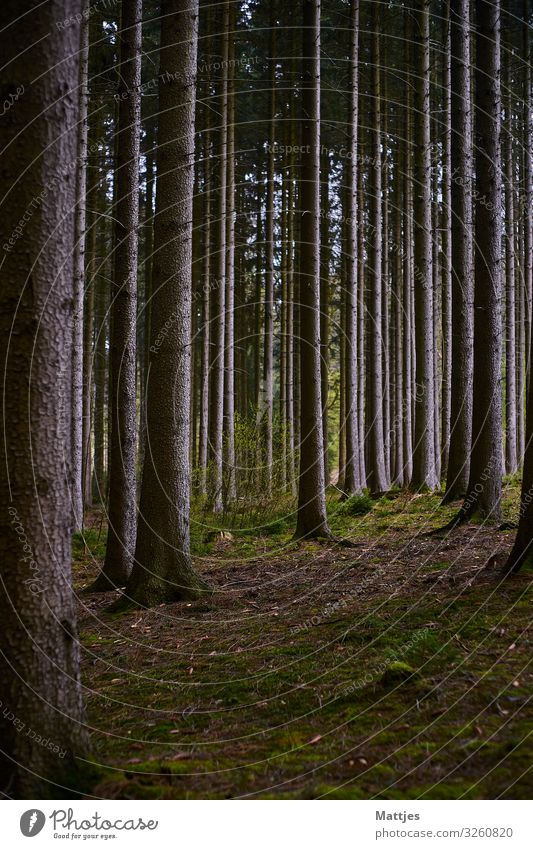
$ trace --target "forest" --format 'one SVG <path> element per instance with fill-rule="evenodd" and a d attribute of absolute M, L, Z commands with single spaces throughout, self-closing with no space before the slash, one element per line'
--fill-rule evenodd
<path fill-rule="evenodd" d="M 532 157 L 531 0 L 122 0 L 4 0 L 0 6 L 0 331 L 2 391 L 0 478 L 0 794 L 3 799 L 529 799 L 533 791 L 531 587 L 533 574 Z"/>

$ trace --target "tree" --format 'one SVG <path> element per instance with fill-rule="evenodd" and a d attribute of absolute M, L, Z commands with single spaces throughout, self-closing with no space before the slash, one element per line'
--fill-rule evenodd
<path fill-rule="evenodd" d="M 303 14 L 302 53 L 302 138 L 300 194 L 300 264 L 299 283 L 301 352 L 300 359 L 300 385 L 305 388 L 300 397 L 300 460 L 296 538 L 330 536 L 326 513 L 323 455 L 320 356 L 320 230 L 319 224 L 320 204 L 319 180 L 320 166 L 320 0 L 302 0 Z"/>
<path fill-rule="evenodd" d="M 430 83 L 430 0 L 418 0 L 415 4 L 415 72 L 414 87 L 415 91 L 414 134 L 415 141 L 414 162 L 414 246 L 415 336 L 416 358 L 415 429 L 413 457 L 412 486 L 418 489 L 435 489 L 438 485 L 435 462 L 434 417 L 434 351 L 433 310 L 431 191 Z"/>
<path fill-rule="evenodd" d="M 84 756 L 88 743 L 84 722 L 74 601 L 71 582 L 71 406 L 73 295 L 75 180 L 79 115 L 79 65 L 80 27 L 75 23 L 62 29 L 57 26 L 58 4 L 23 4 L 31 15 L 31 28 L 18 0 L 6 0 L 0 11 L 5 63 L 0 78 L 3 91 L 18 91 L 18 101 L 0 123 L 0 143 L 2 151 L 0 241 L 3 246 L 0 310 L 3 420 L 9 422 L 1 441 L 0 472 L 0 566 L 1 570 L 0 605 L 4 639 L 0 659 L 0 770 L 3 795 L 17 798 L 45 798 L 68 782 L 77 756 Z M 81 21 L 81 2 L 73 0 L 67 13 Z M 40 741 L 48 739 L 65 751 L 61 757 Z"/>
<path fill-rule="evenodd" d="M 359 0 L 350 0 L 350 35 L 349 58 L 350 65 L 348 117 L 349 147 L 349 155 L 346 162 L 346 207 L 345 284 L 345 311 L 344 344 L 345 406 L 343 418 L 346 446 L 343 487 L 344 495 L 351 495 L 361 491 L 359 453 L 358 412 L 358 235 L 357 182 L 358 83 Z"/>
<path fill-rule="evenodd" d="M 448 529 L 474 517 L 496 521 L 500 518 L 503 470 L 501 373 L 502 359 L 501 268 L 501 238 L 502 234 L 500 137 L 501 127 L 500 74 L 500 9 L 498 1 L 476 0 L 476 58 L 474 103 L 475 109 L 475 194 L 480 200 L 476 206 L 474 250 L 474 348 L 472 446 L 469 480 L 466 496 L 459 513 L 444 527 Z"/>
<path fill-rule="evenodd" d="M 372 96 L 370 100 L 369 119 L 371 160 L 369 178 L 369 214 L 368 231 L 369 253 L 368 335 L 367 356 L 367 406 L 366 410 L 367 424 L 367 483 L 373 493 L 382 493 L 388 489 L 389 483 L 386 472 L 384 438 L 382 373 L 383 367 L 382 312 L 383 305 L 382 282 L 382 238 L 381 169 L 382 165 L 381 150 L 380 48 L 379 27 L 379 8 L 373 4 L 372 9 L 370 45 Z"/>
<path fill-rule="evenodd" d="M 501 233 L 500 102 L 500 1 L 476 0 L 475 135 L 476 196 L 485 200 L 476 205 L 475 234 L 474 329 L 474 367 L 472 451 L 468 489 L 461 513 L 463 519 L 475 516 L 497 520 L 500 515 L 502 476 L 502 408 L 501 385 L 502 332 L 501 309 Z"/>
<path fill-rule="evenodd" d="M 115 173 L 117 184 L 113 285 L 112 290 L 110 360 L 111 375 L 110 390 L 111 436 L 109 458 L 108 529 L 105 559 L 101 573 L 87 591 L 103 591 L 124 586 L 130 574 L 135 543 L 136 485 L 136 333 L 139 204 L 140 106 L 142 0 L 129 0 L 121 6 L 119 90 L 118 95 L 117 159 Z"/>
<path fill-rule="evenodd" d="M 209 442 L 211 471 L 209 485 L 209 497 L 213 513 L 221 512 L 223 507 L 223 426 L 224 380 L 225 312 L 226 240 L 227 127 L 228 99 L 229 4 L 225 1 L 221 9 L 220 51 L 221 55 L 221 78 L 219 82 L 219 105 L 220 125 L 218 130 L 217 161 L 218 180 L 216 186 L 216 211 L 214 225 L 214 284 L 211 292 L 210 313 L 210 343 L 209 424 Z"/>
<path fill-rule="evenodd" d="M 86 202 L 88 127 L 87 111 L 88 103 L 87 83 L 88 73 L 89 27 L 88 17 L 85 13 L 80 36 L 80 53 L 78 94 L 80 101 L 79 115 L 76 184 L 77 202 L 75 212 L 76 231 L 75 236 L 74 277 L 74 310 L 72 356 L 72 459 L 74 480 L 72 494 L 72 503 L 75 526 L 79 530 L 83 527 L 84 509 L 84 442 L 83 438 L 84 424 L 84 298 L 85 272 Z M 84 0 L 84 14 L 88 6 L 88 0 Z"/>
<path fill-rule="evenodd" d="M 192 205 L 194 181 L 194 132 L 198 22 L 198 0 L 161 0 L 161 39 L 159 81 L 159 128 L 157 160 L 156 207 L 154 227 L 154 249 L 150 360 L 147 378 L 147 442 L 143 466 L 136 549 L 133 568 L 124 596 L 138 605 L 153 606 L 165 602 L 197 598 L 207 587 L 192 569 L 189 532 L 190 482 L 189 455 L 190 429 L 190 381 L 192 225 Z"/>
<path fill-rule="evenodd" d="M 451 135 L 450 168 L 454 177 L 451 181 L 451 262 L 452 268 L 451 369 L 450 436 L 446 489 L 443 501 L 447 503 L 465 495 L 469 476 L 472 424 L 473 328 L 472 205 L 472 136 L 470 66 L 470 0 L 451 0 L 450 16 L 451 84 Z"/>

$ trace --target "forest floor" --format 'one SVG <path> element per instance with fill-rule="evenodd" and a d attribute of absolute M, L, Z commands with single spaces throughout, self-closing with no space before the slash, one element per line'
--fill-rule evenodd
<path fill-rule="evenodd" d="M 368 505 L 358 499 L 343 509 L 331 498 L 330 515 L 333 531 L 360 544 L 352 549 L 314 543 L 292 544 L 290 522 L 282 518 L 261 529 L 215 533 L 193 522 L 196 567 L 215 589 L 209 599 L 119 614 L 107 610 L 115 594 L 80 595 L 79 622 L 88 723 L 93 732 L 93 761 L 105 767 L 91 792 L 94 797 L 130 799 L 172 798 L 421 799 L 531 798 L 533 789 L 531 571 L 502 582 L 497 565 L 485 566 L 490 555 L 509 552 L 514 533 L 485 525 L 467 525 L 440 538 L 423 535 L 447 522 L 455 507 L 441 507 L 439 496 L 397 493 Z M 80 591 L 98 573 L 106 534 L 100 515 L 92 514 L 84 538 L 74 538 L 75 584 Z M 504 518 L 517 518 L 519 483 L 508 481 L 505 489 Z"/>

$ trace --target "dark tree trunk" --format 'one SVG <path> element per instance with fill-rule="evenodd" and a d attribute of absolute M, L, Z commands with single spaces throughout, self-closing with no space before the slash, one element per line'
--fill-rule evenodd
<path fill-rule="evenodd" d="M 0 293 L 0 358 L 2 373 L 3 421 L 10 424 L 3 431 L 0 452 L 0 543 L 2 647 L 0 654 L 0 787 L 6 798 L 43 799 L 75 782 L 76 758 L 85 756 L 87 745 L 79 671 L 79 652 L 71 578 L 72 487 L 74 478 L 71 472 L 73 278 L 75 185 L 72 166 L 77 160 L 77 149 L 80 28 L 75 23 L 60 30 L 55 23 L 65 12 L 64 4 L 49 3 L 32 6 L 30 18 L 22 13 L 19 0 L 5 0 L 0 9 L 0 26 L 3 32 L 3 69 L 0 73 L 2 91 L 22 90 L 18 101 L 0 123 L 0 140 L 2 148 L 0 242 L 4 247 Z M 74 0 L 68 6 L 68 14 L 81 20 L 81 2 Z"/>
<path fill-rule="evenodd" d="M 111 438 L 109 460 L 108 530 L 105 559 L 100 575 L 88 589 L 94 593 L 124 586 L 130 573 L 135 545 L 136 479 L 136 328 L 139 203 L 140 105 L 142 0 L 128 0 L 122 3 L 120 38 L 120 71 L 117 158 L 115 173 L 117 184 L 117 199 L 115 221 L 114 267 L 111 310 L 111 395 L 109 402 L 111 421 Z"/>
<path fill-rule="evenodd" d="M 502 342 L 501 300 L 501 187 L 500 154 L 500 9 L 498 1 L 476 0 L 475 145 L 476 194 L 486 202 L 477 204 L 475 227 L 474 356 L 472 451 L 468 492 L 461 511 L 462 518 L 478 517 L 497 521 L 500 516 L 502 481 L 502 424 L 501 374 Z"/>
<path fill-rule="evenodd" d="M 216 188 L 216 212 L 214 224 L 214 279 L 211 291 L 210 314 L 210 373 L 209 396 L 209 430 L 210 472 L 208 486 L 211 507 L 214 513 L 221 512 L 223 507 L 223 421 L 224 375 L 225 313 L 226 235 L 227 121 L 228 95 L 229 5 L 226 1 L 221 10 L 221 32 L 220 36 L 222 61 L 218 103 L 219 119 L 217 159 L 218 177 Z"/>
<path fill-rule="evenodd" d="M 320 303 L 319 292 L 320 258 L 319 254 L 320 232 L 319 224 L 320 206 L 320 0 L 303 0 L 302 83 L 302 140 L 300 196 L 300 265 L 299 282 L 301 351 L 300 364 L 301 395 L 300 400 L 300 465 L 296 538 L 329 536 L 326 513 L 323 456 L 320 373 Z"/>
<path fill-rule="evenodd" d="M 348 111 L 349 155 L 346 162 L 346 212 L 345 235 L 345 316 L 343 356 L 345 384 L 344 388 L 345 402 L 343 413 L 346 448 L 343 490 L 346 496 L 361 492 L 359 436 L 358 383 L 358 208 L 358 165 L 357 161 L 358 139 L 358 76 L 359 0 L 350 0 L 349 99 Z"/>
<path fill-rule="evenodd" d="M 451 38 L 451 150 L 450 154 L 451 184 L 451 259 L 452 267 L 451 378 L 450 436 L 445 503 L 465 496 L 469 475 L 472 427 L 473 322 L 472 216 L 472 138 L 470 60 L 470 0 L 452 0 L 450 14 Z"/>
<path fill-rule="evenodd" d="M 367 485 L 373 493 L 384 493 L 389 487 L 385 463 L 382 380 L 383 368 L 382 309 L 383 304 L 382 285 L 382 265 L 381 142 L 380 63 L 379 7 L 373 5 L 371 29 L 371 85 L 373 93 L 370 104 L 369 115 L 371 163 L 369 181 L 369 216 L 368 229 L 369 257 L 368 340 L 367 363 Z"/>
<path fill-rule="evenodd" d="M 135 562 L 125 593 L 125 597 L 142 606 L 154 606 L 161 603 L 198 597 L 207 587 L 192 569 L 189 538 L 190 479 L 189 452 L 192 225 L 192 209 L 194 178 L 194 119 L 198 22 L 198 0 L 161 0 L 161 33 L 156 208 L 154 232 L 154 253 L 150 359 L 147 387 L 147 450 L 144 458 Z M 175 48 L 176 43 L 182 45 L 179 53 Z"/>
<path fill-rule="evenodd" d="M 415 432 L 413 458 L 412 486 L 417 489 L 435 489 L 438 485 L 435 462 L 434 417 L 434 344 L 432 254 L 431 187 L 430 85 L 430 0 L 416 0 L 414 85 L 415 91 L 414 136 L 415 140 L 414 161 L 414 240 L 415 262 L 414 276 L 415 308 L 416 380 L 415 391 Z"/>

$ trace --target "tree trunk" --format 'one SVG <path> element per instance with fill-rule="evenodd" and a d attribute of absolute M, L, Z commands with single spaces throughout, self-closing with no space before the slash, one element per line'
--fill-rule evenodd
<path fill-rule="evenodd" d="M 472 209 L 472 150 L 470 142 L 472 134 L 470 65 L 470 0 L 451 0 L 450 18 L 451 36 L 451 148 L 450 152 L 451 186 L 451 252 L 452 274 L 451 367 L 450 443 L 448 457 L 447 479 L 444 504 L 465 496 L 469 477 L 472 425 L 473 327 Z"/>
<path fill-rule="evenodd" d="M 415 390 L 415 437 L 414 441 L 412 486 L 417 489 L 435 489 L 439 485 L 435 467 L 434 411 L 434 351 L 431 195 L 430 80 L 430 0 L 417 0 L 415 7 L 415 69 L 414 85 L 415 91 L 414 134 L 415 143 L 414 156 L 414 240 L 415 262 L 414 276 L 415 306 L 416 381 Z"/>
<path fill-rule="evenodd" d="M 235 126 L 234 63 L 234 37 L 228 34 L 228 86 L 227 133 L 226 238 L 225 299 L 224 387 L 224 463 L 225 475 L 223 500 L 225 505 L 236 500 L 235 456 L 235 344 L 234 339 L 235 281 Z M 228 32 L 234 32 L 235 6 L 229 3 Z"/>
<path fill-rule="evenodd" d="M 349 153 L 346 162 L 346 190 L 345 257 L 345 305 L 344 348 L 343 355 L 345 383 L 344 387 L 345 403 L 343 413 L 346 447 L 343 492 L 348 496 L 361 491 L 359 447 L 358 376 L 358 209 L 358 165 L 357 161 L 358 141 L 358 80 L 359 0 L 350 0 L 349 93 L 348 115 Z"/>
<path fill-rule="evenodd" d="M 369 262 L 369 321 L 367 367 L 368 386 L 367 395 L 367 483 L 372 493 L 384 493 L 389 487 L 385 462 L 382 382 L 383 366 L 382 311 L 383 302 L 382 287 L 382 262 L 381 141 L 380 62 L 379 8 L 373 5 L 372 12 L 370 56 L 371 54 L 371 87 L 373 94 L 370 103 L 369 117 L 371 162 L 369 180 L 369 220 L 368 224 Z"/>
<path fill-rule="evenodd" d="M 125 593 L 125 597 L 142 606 L 154 606 L 161 603 L 198 597 L 207 587 L 192 569 L 189 536 L 190 481 L 189 448 L 192 229 L 192 209 L 194 178 L 194 119 L 198 22 L 198 0 L 161 0 L 161 32 L 156 207 L 154 234 L 154 289 L 152 298 L 150 364 L 147 386 L 147 451 L 144 458 L 135 562 Z M 181 45 L 179 53 L 175 48 L 176 43 Z"/>
<path fill-rule="evenodd" d="M 136 481 L 136 327 L 139 200 L 141 43 L 142 0 L 129 0 L 122 3 L 120 39 L 120 70 L 117 160 L 115 174 L 117 185 L 113 285 L 112 289 L 110 362 L 111 374 L 111 395 L 109 402 L 111 421 L 111 438 L 109 460 L 108 530 L 105 559 L 101 573 L 87 591 L 103 591 L 124 586 L 131 571 L 135 542 Z"/>
<path fill-rule="evenodd" d="M 218 109 L 220 122 L 218 136 L 217 164 L 218 168 L 217 203 L 215 222 L 214 280 L 211 295 L 210 328 L 211 332 L 210 347 L 209 422 L 210 467 L 209 496 L 211 507 L 214 513 L 222 512 L 223 505 L 223 419 L 224 385 L 225 306 L 226 245 L 226 181 L 228 93 L 229 3 L 225 2 L 221 10 L 221 76 L 219 87 Z"/>
<path fill-rule="evenodd" d="M 475 147 L 476 196 L 486 201 L 477 204 L 475 228 L 474 353 L 472 452 L 468 493 L 461 512 L 463 518 L 477 517 L 499 520 L 502 483 L 502 424 L 501 375 L 502 332 L 501 311 L 501 183 L 500 160 L 500 1 L 476 0 Z"/>
<path fill-rule="evenodd" d="M 266 254 L 264 316 L 264 342 L 262 396 L 261 409 L 262 432 L 264 445 L 264 480 L 267 494 L 271 495 L 273 454 L 273 375 L 274 309 L 274 258 L 275 246 L 274 242 L 275 156 L 276 110 L 276 29 L 275 0 L 270 0 L 270 121 L 267 166 L 266 213 L 265 230 Z"/>
<path fill-rule="evenodd" d="M 299 284 L 301 353 L 300 360 L 300 386 L 305 388 L 300 397 L 300 463 L 296 538 L 330 536 L 326 513 L 323 453 L 320 372 L 320 301 L 319 292 L 320 258 L 319 254 L 320 234 L 319 220 L 320 208 L 320 0 L 303 0 L 302 81 L 302 138 L 300 198 L 300 261 Z"/>
<path fill-rule="evenodd" d="M 506 224 L 505 241 L 505 284 L 506 288 L 505 307 L 506 324 L 505 345 L 505 464 L 507 474 L 514 474 L 517 468 L 516 414 L 516 324 L 515 284 L 515 266 L 514 175 L 512 121 L 512 110 L 510 62 L 507 54 L 505 54 L 507 93 L 505 103 L 506 131 L 503 140 L 503 147 L 505 178 L 505 220 Z"/>
<path fill-rule="evenodd" d="M 72 360 L 72 459 L 74 480 L 72 494 L 72 505 L 75 527 L 79 530 L 83 525 L 83 400 L 84 354 L 84 297 L 85 275 L 86 199 L 87 156 L 88 136 L 87 106 L 88 94 L 87 86 L 88 76 L 89 18 L 84 16 L 80 37 L 79 92 L 80 106 L 79 112 L 76 181 L 76 194 L 75 221 L 76 225 L 74 257 L 74 310 Z M 84 0 L 84 13 L 88 7 L 88 0 Z"/>
<path fill-rule="evenodd" d="M 72 487 L 76 476 L 71 471 L 72 430 L 73 257 L 75 250 L 76 165 L 78 161 L 80 29 L 76 23 L 62 29 L 56 26 L 58 15 L 64 13 L 58 4 L 39 4 L 31 8 L 31 27 L 17 0 L 5 0 L 0 9 L 4 53 L 0 81 L 3 91 L 20 92 L 18 101 L 0 124 L 0 141 L 2 151 L 0 241 L 3 251 L 0 297 L 0 359 L 2 371 L 3 421 L 10 425 L 4 429 L 0 452 L 0 610 L 4 645 L 0 657 L 0 782 L 3 798 L 44 799 L 57 792 L 57 784 L 67 789 L 76 781 L 77 759 L 85 756 L 87 745 L 79 671 L 79 652 L 71 578 Z M 68 9 L 73 21 L 81 19 L 81 2 L 73 0 Z"/>

